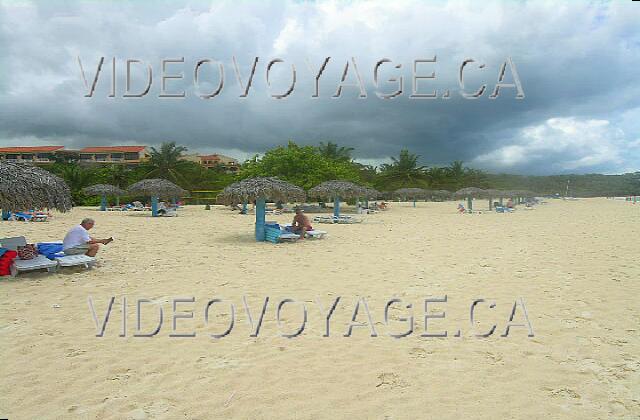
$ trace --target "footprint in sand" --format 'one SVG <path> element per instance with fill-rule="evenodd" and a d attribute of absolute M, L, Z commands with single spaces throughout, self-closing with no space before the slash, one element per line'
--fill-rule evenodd
<path fill-rule="evenodd" d="M 417 347 L 413 347 L 409 352 L 410 357 L 416 359 L 421 358 L 425 358 L 429 355 L 432 354 L 432 351 L 428 351 L 424 349 Z"/>
<path fill-rule="evenodd" d="M 405 388 L 409 386 L 407 382 L 400 378 L 398 374 L 391 372 L 386 373 L 382 373 L 377 376 L 379 382 L 375 387 L 386 387 L 394 389 L 395 388 Z"/>
<path fill-rule="evenodd" d="M 485 356 L 491 364 L 504 364 L 503 360 L 503 356 L 499 354 L 495 354 L 490 352 L 485 352 Z"/>
<path fill-rule="evenodd" d="M 75 349 L 68 349 L 65 355 L 67 356 L 65 357 L 75 357 L 83 354 L 87 352 L 85 350 Z"/>
<path fill-rule="evenodd" d="M 557 388 L 559 389 L 551 390 L 549 394 L 553 397 L 562 398 L 571 398 L 578 399 L 582 397 L 575 391 L 569 388 Z"/>

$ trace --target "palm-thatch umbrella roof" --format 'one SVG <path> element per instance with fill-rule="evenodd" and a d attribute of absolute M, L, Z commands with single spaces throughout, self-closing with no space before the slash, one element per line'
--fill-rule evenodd
<path fill-rule="evenodd" d="M 450 191 L 446 190 L 434 190 L 431 195 L 443 197 L 448 197 L 452 196 L 452 193 Z"/>
<path fill-rule="evenodd" d="M 507 191 L 496 189 L 487 189 L 486 192 L 486 196 L 490 197 L 491 198 L 502 198 L 507 197 L 511 194 Z"/>
<path fill-rule="evenodd" d="M 366 198 L 370 198 L 377 199 L 381 194 L 380 192 L 373 188 L 368 187 L 364 187 L 365 192 L 364 193 L 364 197 Z"/>
<path fill-rule="evenodd" d="M 260 198 L 276 201 L 289 202 L 304 201 L 306 196 L 303 189 L 292 184 L 274 177 L 258 177 L 246 179 L 232 184 L 225 188 L 219 197 L 222 202 L 226 204 L 231 204 L 251 202 Z"/>
<path fill-rule="evenodd" d="M 510 197 L 528 197 L 533 196 L 536 194 L 532 192 L 527 190 L 510 190 L 504 192 Z"/>
<path fill-rule="evenodd" d="M 395 194 L 399 196 L 416 198 L 414 197 L 425 197 L 427 194 L 427 190 L 419 188 L 402 188 L 394 191 Z"/>
<path fill-rule="evenodd" d="M 108 184 L 96 184 L 83 189 L 83 192 L 88 195 L 101 196 L 121 196 L 126 194 L 126 191 L 116 186 Z"/>
<path fill-rule="evenodd" d="M 481 189 L 476 187 L 468 187 L 459 190 L 455 192 L 455 196 L 460 197 L 470 197 L 477 198 L 486 197 L 487 195 L 486 190 Z"/>
<path fill-rule="evenodd" d="M 45 208 L 56 209 L 63 212 L 72 209 L 72 202 L 70 190 L 64 180 L 41 168 L 12 162 L 0 161 L 0 208 L 6 211 L 18 211 L 37 208 Z"/>
<path fill-rule="evenodd" d="M 130 186 L 127 191 L 130 195 L 140 195 L 163 198 L 170 198 L 185 196 L 188 192 L 175 184 L 165 179 L 145 179 Z"/>
<path fill-rule="evenodd" d="M 318 197 L 324 199 L 329 199 L 338 197 L 342 199 L 348 199 L 360 197 L 365 195 L 366 188 L 358 185 L 349 181 L 331 180 L 322 183 L 314 187 L 309 190 L 309 195 L 313 197 Z"/>

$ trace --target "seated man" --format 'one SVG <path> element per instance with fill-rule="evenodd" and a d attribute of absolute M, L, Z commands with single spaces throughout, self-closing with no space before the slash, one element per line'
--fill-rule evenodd
<path fill-rule="evenodd" d="M 459 203 L 457 207 L 458 213 L 462 214 L 466 212 L 466 209 L 462 203 Z"/>
<path fill-rule="evenodd" d="M 84 218 L 80 224 L 71 228 L 65 237 L 63 243 L 63 250 L 66 255 L 77 255 L 84 254 L 91 257 L 95 257 L 99 249 L 99 244 L 103 244 L 105 245 L 113 241 L 113 238 L 103 239 L 96 239 L 90 236 L 88 232 L 95 224 L 94 220 L 89 218 Z"/>
<path fill-rule="evenodd" d="M 300 239 L 304 239 L 305 233 L 309 231 L 314 230 L 313 229 L 308 218 L 304 213 L 301 207 L 296 207 L 295 211 L 295 215 L 292 224 L 292 232 L 300 234 Z"/>

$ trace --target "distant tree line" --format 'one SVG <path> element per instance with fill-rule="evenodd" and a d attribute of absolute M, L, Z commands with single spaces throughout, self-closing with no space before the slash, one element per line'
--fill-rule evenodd
<path fill-rule="evenodd" d="M 528 176 L 505 174 L 493 174 L 467 167 L 460 161 L 454 161 L 450 165 L 428 167 L 420 164 L 420 157 L 404 148 L 389 162 L 377 167 L 356 162 L 353 158 L 354 148 L 340 146 L 332 142 L 322 142 L 317 146 L 301 146 L 290 140 L 287 144 L 273 148 L 244 162 L 236 174 L 226 173 L 223 168 L 208 169 L 194 162 L 182 160 L 182 155 L 188 149 L 173 142 L 165 142 L 158 148 L 151 148 L 150 159 L 137 167 L 131 168 L 117 164 L 101 166 L 81 164 L 77 161 L 58 161 L 48 169 L 64 178 L 72 190 L 74 201 L 78 206 L 96 204 L 99 198 L 84 196 L 82 188 L 99 183 L 109 183 L 123 188 L 145 178 L 165 178 L 188 190 L 205 190 L 215 192 L 240 179 L 258 176 L 275 176 L 306 189 L 310 188 L 324 181 L 336 179 L 351 181 L 375 188 L 380 191 L 392 191 L 399 188 L 414 187 L 454 191 L 466 187 L 490 188 L 508 190 L 531 190 L 542 195 L 564 195 L 568 185 L 570 195 L 579 197 L 627 195 L 640 195 L 640 172 L 616 175 L 589 174 L 581 175 Z"/>

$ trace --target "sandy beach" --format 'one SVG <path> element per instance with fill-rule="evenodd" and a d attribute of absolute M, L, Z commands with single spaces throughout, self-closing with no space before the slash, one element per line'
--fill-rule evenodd
<path fill-rule="evenodd" d="M 91 270 L 63 269 L 56 274 L 34 273 L 0 279 L 0 335 L 2 360 L 1 413 L 11 419 L 124 419 L 297 418 L 301 419 L 348 418 L 410 419 L 427 418 L 603 419 L 640 417 L 640 262 L 640 206 L 619 200 L 583 199 L 573 201 L 551 200 L 528 212 L 521 206 L 514 214 L 456 214 L 455 203 L 392 203 L 389 211 L 366 216 L 360 225 L 316 225 L 329 233 L 328 238 L 289 244 L 256 243 L 253 237 L 254 215 L 240 215 L 222 207 L 187 206 L 174 218 L 152 218 L 141 212 L 99 212 L 94 208 L 76 208 L 45 223 L 0 222 L 0 237 L 26 236 L 31 243 L 62 240 L 66 231 L 85 217 L 95 218 L 94 236 L 116 238 L 99 253 L 99 266 Z M 354 328 L 350 337 L 345 337 L 358 298 L 365 298 L 377 337 L 372 337 L 371 325 Z M 512 327 L 507 338 L 503 336 L 514 302 L 524 302 L 534 336 L 524 327 Z M 141 332 L 153 331 L 161 305 L 165 320 L 155 337 L 136 337 L 136 300 L 140 297 L 154 301 L 143 306 Z M 444 319 L 429 319 L 429 332 L 448 332 L 447 337 L 424 337 L 424 299 L 447 296 L 447 303 L 429 303 L 429 313 L 447 312 Z M 177 331 L 193 337 L 172 337 L 172 300 L 192 297 L 194 302 L 178 304 L 179 312 L 193 311 L 193 318 L 177 320 Z M 478 303 L 476 310 L 477 333 L 497 325 L 494 333 L 486 338 L 476 337 L 469 321 L 470 305 L 481 297 L 496 304 Z M 90 297 L 101 322 L 112 297 L 115 301 L 102 338 L 98 336 L 88 301 Z M 269 297 L 259 335 L 252 338 L 243 295 L 256 322 L 265 299 Z M 326 338 L 326 321 L 317 303 L 326 311 L 339 296 Z M 281 335 L 296 331 L 302 323 L 302 303 L 308 312 L 304 332 L 293 339 Z M 227 330 L 231 317 L 229 301 L 235 306 L 235 325 L 223 339 L 209 336 Z M 401 339 L 388 335 L 407 331 L 406 316 L 414 316 L 414 331 Z M 297 301 L 283 306 L 280 325 L 275 318 L 279 301 L 287 297 Z M 123 297 L 127 297 L 126 337 L 121 337 Z M 395 297 L 403 302 L 391 306 L 389 324 L 384 319 L 386 302 Z M 209 300 L 223 297 L 224 301 L 210 309 L 208 321 L 204 314 Z M 291 214 L 268 217 L 269 221 L 290 222 Z M 524 314 L 518 305 L 514 321 L 522 323 Z M 479 200 L 473 208 L 485 210 L 487 203 Z M 366 312 L 360 311 L 356 320 L 367 321 Z"/>

